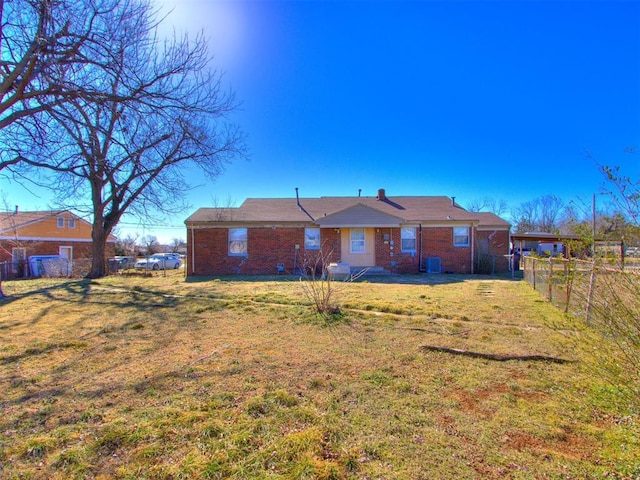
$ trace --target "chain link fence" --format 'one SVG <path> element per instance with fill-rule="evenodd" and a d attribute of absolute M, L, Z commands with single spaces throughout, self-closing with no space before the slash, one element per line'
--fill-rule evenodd
<path fill-rule="evenodd" d="M 86 258 L 72 260 L 56 257 L 58 258 L 42 258 L 30 260 L 23 260 L 16 262 L 10 261 L 0 262 L 0 279 L 7 280 L 34 278 L 42 277 L 49 278 L 77 278 L 84 277 L 89 273 L 91 265 L 91 260 Z"/>
<path fill-rule="evenodd" d="M 635 401 L 640 401 L 640 262 L 616 259 L 598 258 L 588 261 L 572 259 L 524 257 L 524 279 L 537 291 L 559 308 L 583 321 L 587 327 L 607 339 L 614 349 L 610 354 L 602 345 L 600 349 L 599 368 L 609 374 L 615 383 L 630 392 Z"/>
<path fill-rule="evenodd" d="M 611 261 L 604 259 L 596 259 L 588 261 L 555 257 L 541 258 L 527 256 L 523 258 L 524 271 L 523 278 L 531 285 L 533 289 L 539 292 L 549 301 L 566 312 L 581 317 L 588 322 L 593 321 L 592 315 L 597 312 L 603 299 L 611 299 L 610 290 L 616 290 L 622 296 L 621 300 L 627 302 L 637 300 L 640 295 L 640 262 L 623 264 L 618 261 Z"/>

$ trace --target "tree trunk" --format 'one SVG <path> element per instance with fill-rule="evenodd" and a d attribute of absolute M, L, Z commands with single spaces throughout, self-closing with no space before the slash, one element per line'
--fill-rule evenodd
<path fill-rule="evenodd" d="M 108 236 L 108 234 L 101 225 L 97 225 L 94 221 L 92 232 L 92 252 L 91 269 L 86 278 L 101 278 L 107 275 L 106 243 Z"/>

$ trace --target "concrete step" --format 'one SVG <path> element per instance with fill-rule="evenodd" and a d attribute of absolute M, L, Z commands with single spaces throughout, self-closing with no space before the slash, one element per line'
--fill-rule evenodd
<path fill-rule="evenodd" d="M 361 267 L 353 266 L 349 268 L 352 276 L 371 276 L 386 275 L 390 275 L 391 272 L 382 267 L 378 266 Z"/>

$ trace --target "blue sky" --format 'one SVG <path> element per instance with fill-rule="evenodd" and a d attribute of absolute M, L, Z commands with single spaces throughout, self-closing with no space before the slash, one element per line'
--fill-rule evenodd
<path fill-rule="evenodd" d="M 202 29 L 209 39 L 214 66 L 224 72 L 224 79 L 242 105 L 231 117 L 246 133 L 250 159 L 234 161 L 214 183 L 203 184 L 195 171 L 189 198 L 192 210 L 167 219 L 167 228 L 143 226 L 130 218 L 120 231 L 142 235 L 155 234 L 161 240 L 186 236 L 182 221 L 198 207 L 241 203 L 246 197 L 293 197 L 297 186 L 302 196 L 376 194 L 378 188 L 385 188 L 388 195 L 453 195 L 461 205 L 486 196 L 506 201 L 511 207 L 549 193 L 566 200 L 587 199 L 600 190 L 602 179 L 595 162 L 622 166 L 626 174 L 640 179 L 640 156 L 625 153 L 625 147 L 640 148 L 640 1 L 271 1 L 161 0 L 158 5 L 168 15 L 163 27 L 193 34 Z M 42 199 L 20 199 L 21 209 L 46 206 Z"/>

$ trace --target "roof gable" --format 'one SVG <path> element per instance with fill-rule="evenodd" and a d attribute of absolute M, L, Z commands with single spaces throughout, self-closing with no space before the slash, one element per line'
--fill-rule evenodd
<path fill-rule="evenodd" d="M 403 220 L 402 218 L 381 211 L 359 203 L 355 205 L 331 214 L 326 215 L 320 218 L 316 219 L 316 223 L 322 227 L 328 228 L 353 227 L 399 227 Z"/>

